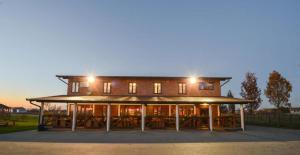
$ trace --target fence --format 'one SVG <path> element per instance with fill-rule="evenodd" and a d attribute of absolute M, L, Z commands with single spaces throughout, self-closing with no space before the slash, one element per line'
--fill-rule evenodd
<path fill-rule="evenodd" d="M 262 113 L 257 113 L 253 114 L 245 113 L 245 123 L 249 125 L 258 125 L 276 127 L 291 128 L 296 129 L 300 129 L 300 115 L 287 113 L 279 113 L 275 112 L 269 113 L 266 112 Z"/>

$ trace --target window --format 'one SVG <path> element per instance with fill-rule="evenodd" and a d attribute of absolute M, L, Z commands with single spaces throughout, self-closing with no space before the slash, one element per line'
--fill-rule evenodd
<path fill-rule="evenodd" d="M 78 93 L 79 91 L 79 82 L 72 82 L 72 92 L 74 93 Z"/>
<path fill-rule="evenodd" d="M 161 83 L 154 83 L 154 94 L 160 94 L 161 92 Z"/>
<path fill-rule="evenodd" d="M 179 83 L 178 86 L 179 90 L 178 91 L 179 94 L 186 94 L 186 83 Z"/>
<path fill-rule="evenodd" d="M 136 92 L 136 83 L 129 83 L 129 94 L 135 94 Z"/>
<path fill-rule="evenodd" d="M 111 83 L 109 82 L 104 82 L 104 83 L 103 87 L 104 85 L 103 89 L 104 93 L 108 93 L 107 94 L 111 93 Z"/>
<path fill-rule="evenodd" d="M 212 82 L 200 82 L 199 87 L 200 90 L 213 90 L 214 88 L 214 83 Z"/>

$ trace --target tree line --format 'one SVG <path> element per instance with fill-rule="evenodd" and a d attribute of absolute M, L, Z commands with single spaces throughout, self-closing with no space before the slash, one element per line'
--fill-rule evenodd
<path fill-rule="evenodd" d="M 279 111 L 282 111 L 291 107 L 290 99 L 290 95 L 292 91 L 292 84 L 284 77 L 278 72 L 274 71 L 269 74 L 269 75 L 266 88 L 264 90 L 264 94 L 268 99 L 269 103 L 276 107 Z M 261 105 L 262 101 L 261 96 L 262 93 L 260 88 L 258 87 L 257 82 L 257 78 L 255 74 L 255 73 L 248 72 L 245 74 L 245 78 L 244 80 L 241 84 L 241 90 L 240 94 L 243 99 L 249 100 L 253 100 L 255 102 L 247 104 L 246 103 L 245 109 L 247 112 L 252 113 L 258 109 Z M 228 106 L 228 110 L 226 105 L 224 105 L 220 106 L 221 110 L 234 112 L 235 110 L 235 106 L 236 105 L 232 104 Z M 227 96 L 228 97 L 232 97 L 233 99 L 233 94 L 229 89 Z"/>

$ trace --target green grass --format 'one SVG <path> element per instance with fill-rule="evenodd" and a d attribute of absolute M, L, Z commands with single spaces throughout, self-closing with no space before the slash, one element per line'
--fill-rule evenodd
<path fill-rule="evenodd" d="M 32 130 L 37 129 L 38 120 L 38 116 L 37 115 L 23 114 L 13 114 L 10 116 L 0 116 L 0 121 L 10 121 L 10 125 L 12 121 L 15 121 L 15 126 L 9 125 L 11 126 L 6 126 L 4 127 L 0 126 L 0 134 L 7 133 L 22 131 L 28 130 Z"/>

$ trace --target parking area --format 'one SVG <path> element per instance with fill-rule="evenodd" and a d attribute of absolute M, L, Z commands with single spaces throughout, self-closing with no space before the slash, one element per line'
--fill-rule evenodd
<path fill-rule="evenodd" d="M 0 149 L 2 155 L 11 154 L 77 154 L 81 153 L 90 154 L 174 154 L 259 154 L 299 154 L 300 150 L 300 130 L 281 129 L 255 126 L 247 126 L 246 132 L 238 131 L 231 132 L 219 131 L 210 132 L 208 131 L 185 131 L 175 132 L 177 131 L 153 130 L 144 132 L 136 131 L 115 131 L 107 133 L 104 131 L 80 131 L 76 132 L 66 131 L 50 131 L 44 132 L 30 131 L 5 134 L 0 134 Z"/>

